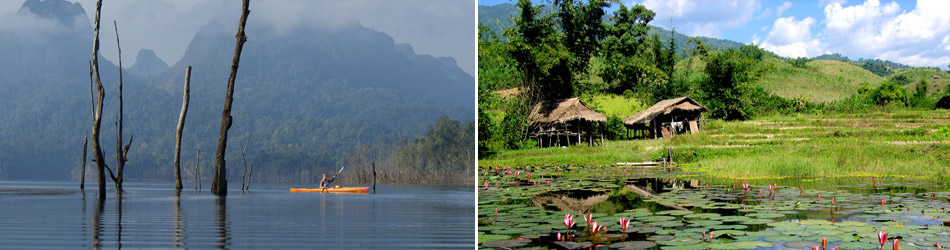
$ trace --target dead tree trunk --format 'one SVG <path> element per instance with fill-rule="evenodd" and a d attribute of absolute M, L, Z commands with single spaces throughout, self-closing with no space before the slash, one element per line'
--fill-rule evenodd
<path fill-rule="evenodd" d="M 100 79 L 98 69 L 98 56 L 99 42 L 98 38 L 100 23 L 100 16 L 102 1 L 98 0 L 97 4 L 95 20 L 94 39 L 94 45 L 92 62 L 93 74 L 97 92 L 96 104 L 96 108 L 94 112 L 93 125 L 92 146 L 97 169 L 99 192 L 100 200 L 106 197 L 105 180 L 104 169 L 106 168 L 102 150 L 99 144 L 99 136 L 102 114 L 103 103 L 105 96 L 105 92 Z"/>
<path fill-rule="evenodd" d="M 239 23 L 238 31 L 236 35 L 236 42 L 235 53 L 233 58 L 224 107 L 222 113 L 222 119 L 220 129 L 220 136 L 216 153 L 215 170 L 211 190 L 212 194 L 223 197 L 227 195 L 227 176 L 225 156 L 228 132 L 232 123 L 231 108 L 233 99 L 234 85 L 239 64 L 241 53 L 243 46 L 247 39 L 244 29 L 249 11 L 249 0 L 243 0 L 242 14 Z"/>
<path fill-rule="evenodd" d="M 123 122 L 124 118 L 123 109 L 123 83 L 121 55 L 121 48 L 119 44 L 119 37 L 115 20 L 114 23 L 118 51 L 119 75 L 119 115 L 117 119 L 116 131 L 117 135 L 116 140 L 116 176 L 112 177 L 118 191 L 122 190 L 123 179 L 124 175 L 124 166 L 127 159 L 127 154 L 132 142 L 131 136 L 129 142 L 123 149 L 122 145 L 124 140 L 123 137 Z"/>
<path fill-rule="evenodd" d="M 253 164 L 251 164 L 250 167 L 250 169 L 248 173 L 247 180 L 247 187 L 246 185 L 245 190 L 249 190 L 250 185 L 250 181 L 253 171 Z"/>
<path fill-rule="evenodd" d="M 174 158 L 175 175 L 176 183 L 176 190 L 180 191 L 183 187 L 181 179 L 180 158 L 181 138 L 185 122 L 189 101 L 189 91 L 190 84 L 191 66 L 186 67 L 186 75 L 183 93 L 183 102 L 178 124 L 177 126 L 176 133 L 175 149 Z"/>
<path fill-rule="evenodd" d="M 248 166 L 246 161 L 245 154 L 246 149 L 249 143 L 250 135 L 249 135 L 245 144 L 244 148 L 242 149 L 241 156 L 245 167 L 243 172 L 242 179 L 242 185 L 241 190 L 245 190 L 246 184 L 248 180 L 247 177 L 248 170 Z"/>
<path fill-rule="evenodd" d="M 84 137 L 84 141 L 82 158 L 81 165 L 82 168 L 81 173 L 81 180 L 80 189 L 84 191 L 84 180 L 86 167 L 85 167 L 87 151 L 88 136 L 88 132 Z"/>
<path fill-rule="evenodd" d="M 200 153 L 200 149 L 198 149 L 196 154 L 196 158 L 194 171 L 195 181 L 195 191 L 197 192 L 200 188 L 200 175 L 199 171 Z"/>

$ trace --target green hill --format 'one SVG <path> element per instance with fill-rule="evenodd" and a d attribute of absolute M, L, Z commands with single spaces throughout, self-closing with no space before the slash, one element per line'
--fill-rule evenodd
<path fill-rule="evenodd" d="M 887 79 L 898 83 L 907 89 L 911 90 L 915 90 L 922 80 L 924 80 L 929 84 L 928 94 L 941 93 L 945 93 L 950 82 L 950 74 L 941 70 L 932 68 L 923 68 L 920 67 L 916 68 L 910 68 L 899 71 Z M 933 79 L 935 75 L 939 79 Z"/>
<path fill-rule="evenodd" d="M 786 62 L 775 58 L 765 58 L 762 62 L 768 69 L 763 71 L 756 84 L 767 91 L 786 98 L 792 98 L 805 97 L 814 102 L 826 102 L 840 100 L 856 93 L 865 81 L 873 88 L 880 84 L 884 79 L 860 67 L 844 62 L 832 60 L 815 60 L 807 63 L 805 68 L 797 68 Z"/>

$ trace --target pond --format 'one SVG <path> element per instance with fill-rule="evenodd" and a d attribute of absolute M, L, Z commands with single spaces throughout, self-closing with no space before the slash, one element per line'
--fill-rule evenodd
<path fill-rule="evenodd" d="M 935 249 L 937 245 L 950 245 L 950 193 L 943 187 L 912 179 L 844 178 L 734 180 L 713 178 L 675 168 L 666 169 L 611 166 L 577 166 L 565 165 L 540 168 L 495 166 L 482 168 L 479 173 L 478 222 L 479 246 L 483 248 L 602 249 L 810 249 L 825 240 L 827 249 L 881 249 L 879 232 L 887 232 L 883 249 L 892 249 L 895 239 L 901 249 Z M 621 219 L 630 221 L 622 227 Z"/>
<path fill-rule="evenodd" d="M 254 184 L 249 193 L 234 189 L 222 200 L 205 191 L 197 193 L 192 189 L 185 189 L 176 197 L 173 183 L 126 182 L 124 195 L 116 195 L 110 183 L 107 199 L 99 200 L 97 186 L 87 184 L 85 193 L 79 191 L 77 183 L 29 182 L 0 182 L 0 248 L 17 249 L 135 248 L 246 249 L 306 249 L 381 248 L 426 249 L 471 248 L 475 245 L 475 191 L 469 186 L 379 185 L 376 194 L 289 193 L 289 187 L 307 187 L 315 184 Z"/>

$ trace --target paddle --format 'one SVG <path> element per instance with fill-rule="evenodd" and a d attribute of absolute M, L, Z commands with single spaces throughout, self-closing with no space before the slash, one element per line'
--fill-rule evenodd
<path fill-rule="evenodd" d="M 342 168 L 338 171 L 337 175 L 340 174 L 345 167 L 344 165 L 343 167 L 340 167 Z"/>

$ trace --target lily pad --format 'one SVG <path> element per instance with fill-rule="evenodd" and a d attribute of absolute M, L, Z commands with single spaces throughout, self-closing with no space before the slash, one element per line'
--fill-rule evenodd
<path fill-rule="evenodd" d="M 657 245 L 656 243 L 649 241 L 629 241 L 627 242 L 615 243 L 607 246 L 610 248 L 629 249 L 650 249 L 656 247 Z"/>
<path fill-rule="evenodd" d="M 507 240 L 499 240 L 482 243 L 482 247 L 497 248 L 513 248 L 525 246 L 532 241 L 529 240 L 509 239 Z"/>

